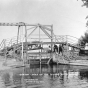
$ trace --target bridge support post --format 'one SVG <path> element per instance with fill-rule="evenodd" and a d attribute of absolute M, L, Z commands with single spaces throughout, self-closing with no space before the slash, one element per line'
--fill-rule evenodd
<path fill-rule="evenodd" d="M 25 27 L 25 42 L 26 46 L 25 44 L 26 48 L 26 58 L 24 58 L 27 63 L 28 54 L 27 52 L 28 50 L 28 49 L 27 45 L 28 47 L 27 38 L 27 32 L 26 25 L 24 23 Z M 29 63 L 30 63 L 30 62 L 29 61 Z"/>
<path fill-rule="evenodd" d="M 18 45 L 19 38 L 19 34 L 20 26 L 18 26 L 17 38 L 17 43 Z"/>
<path fill-rule="evenodd" d="M 40 64 L 41 66 L 41 61 L 42 57 L 41 54 L 42 52 L 42 48 L 41 50 L 40 48 L 39 53 Z M 40 31 L 40 26 L 39 29 L 39 42 L 41 42 Z M 41 43 L 40 46 L 41 48 Z"/>
<path fill-rule="evenodd" d="M 22 50 L 21 54 L 22 52 L 22 57 L 21 57 L 23 61 L 23 67 L 25 65 L 25 61 L 23 55 L 23 41 L 22 43 Z"/>
<path fill-rule="evenodd" d="M 53 40 L 53 25 L 51 25 L 51 52 L 50 57 L 52 60 L 53 62 L 53 52 L 52 54 L 53 50 L 53 42 L 52 44 Z"/>
<path fill-rule="evenodd" d="M 53 51 L 53 42 L 52 44 L 53 40 L 53 25 L 51 25 L 51 51 Z"/>
<path fill-rule="evenodd" d="M 6 43 L 6 38 L 4 41 L 4 50 L 5 48 L 4 54 L 5 60 L 4 65 L 7 65 L 7 54 L 6 56 L 7 52 Z"/>

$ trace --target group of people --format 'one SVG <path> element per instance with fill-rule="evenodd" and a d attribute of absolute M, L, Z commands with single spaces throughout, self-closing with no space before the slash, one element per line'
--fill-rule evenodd
<path fill-rule="evenodd" d="M 53 48 L 53 52 L 55 52 L 63 55 L 63 45 L 59 45 L 59 47 L 55 44 Z M 49 45 L 49 50 L 51 50 L 51 47 Z"/>
<path fill-rule="evenodd" d="M 63 55 L 63 45 L 59 45 L 59 47 L 56 45 L 54 45 L 54 52 L 56 52 Z"/>

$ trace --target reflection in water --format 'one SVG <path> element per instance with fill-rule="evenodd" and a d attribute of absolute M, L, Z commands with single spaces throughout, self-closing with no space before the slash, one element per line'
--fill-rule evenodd
<path fill-rule="evenodd" d="M 86 79 L 88 79 L 88 70 L 80 70 L 79 76 L 81 80 Z"/>
<path fill-rule="evenodd" d="M 87 81 L 83 79 L 84 77 L 87 79 L 88 79 L 88 71 L 84 70 L 77 69 L 73 69 L 76 67 L 72 66 L 72 67 L 68 65 L 51 65 L 53 66 L 45 65 L 31 65 L 30 67 L 20 68 L 14 68 L 14 69 L 7 72 L 3 72 L 0 77 L 1 77 L 4 83 L 4 86 L 7 88 L 69 88 L 73 87 L 74 88 L 79 88 L 77 87 L 81 88 L 88 86 L 88 85 Z M 86 85 L 85 85 L 82 83 L 83 81 L 84 80 L 84 81 Z M 0 82 L 1 84 L 1 80 Z M 81 84 L 81 87 L 80 86 Z"/>
<path fill-rule="evenodd" d="M 4 82 L 5 86 L 10 86 L 10 74 L 9 73 L 5 73 L 2 78 Z"/>

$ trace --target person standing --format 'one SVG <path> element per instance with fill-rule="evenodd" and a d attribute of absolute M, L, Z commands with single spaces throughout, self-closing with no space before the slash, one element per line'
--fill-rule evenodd
<path fill-rule="evenodd" d="M 54 45 L 54 52 L 58 52 L 58 46 L 56 45 Z"/>
<path fill-rule="evenodd" d="M 61 53 L 63 56 L 63 46 L 61 45 L 59 45 L 59 55 Z"/>

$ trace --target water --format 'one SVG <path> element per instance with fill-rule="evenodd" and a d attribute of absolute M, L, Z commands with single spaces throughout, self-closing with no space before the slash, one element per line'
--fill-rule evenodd
<path fill-rule="evenodd" d="M 33 66 L 22 68 L 23 67 L 19 68 L 15 68 L 5 71 L 0 71 L 0 88 L 88 88 L 88 67 L 77 66 L 61 65 L 56 65 L 50 66 L 46 65 L 42 66 L 36 65 L 34 66 L 33 64 Z"/>

